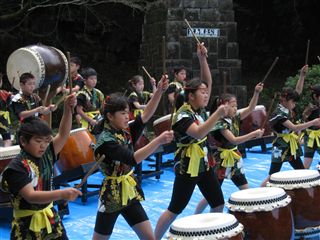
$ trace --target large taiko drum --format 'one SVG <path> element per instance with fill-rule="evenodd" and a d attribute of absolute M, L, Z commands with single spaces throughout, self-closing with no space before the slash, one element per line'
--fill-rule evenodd
<path fill-rule="evenodd" d="M 157 119 L 153 122 L 153 126 L 154 130 L 156 136 L 158 136 L 163 132 L 167 130 L 170 130 L 171 126 L 171 114 L 169 114 Z"/>
<path fill-rule="evenodd" d="M 67 79 L 68 75 L 68 64 L 67 60 L 65 56 L 61 51 L 56 48 L 38 44 L 40 45 L 32 45 L 15 50 L 9 57 L 7 63 L 7 73 L 9 81 L 15 89 L 19 90 L 20 86 L 19 79 L 20 75 L 26 72 L 31 73 L 35 76 L 36 80 L 36 88 L 46 88 L 50 84 L 52 90 L 57 87 L 61 85 Z"/>
<path fill-rule="evenodd" d="M 232 193 L 226 205 L 229 209 L 229 213 L 233 214 L 242 225 L 243 223 L 246 239 L 250 239 L 271 240 L 269 239 L 278 240 L 291 239 L 294 233 L 293 228 L 293 222 L 290 205 L 291 199 L 282 188 L 255 188 L 243 190 Z"/>
<path fill-rule="evenodd" d="M 144 130 L 142 134 L 136 142 L 134 146 L 135 151 L 145 146 L 150 142 L 146 135 L 145 131 Z M 132 120 L 128 122 L 129 125 L 133 123 L 135 121 L 133 120 Z"/>
<path fill-rule="evenodd" d="M 20 150 L 20 146 L 19 145 L 15 145 L 13 146 L 0 148 L 0 174 L 2 173 L 5 168 L 9 163 L 12 159 L 13 159 L 19 154 Z M 5 193 L 0 190 L 0 207 L 5 207 L 10 206 L 10 201 L 9 194 Z"/>
<path fill-rule="evenodd" d="M 189 240 L 196 239 L 235 240 L 243 240 L 243 225 L 237 221 L 237 220 L 233 215 L 226 213 L 204 213 L 206 214 L 201 214 L 184 217 L 174 221 L 170 228 L 169 233 L 168 239 L 173 240 Z"/>
<path fill-rule="evenodd" d="M 243 134 L 247 134 L 262 127 L 263 124 L 267 117 L 267 115 L 265 107 L 262 105 L 257 105 L 253 111 L 244 119 L 243 119 L 240 127 L 241 129 L 241 133 Z M 271 134 L 271 131 L 268 120 L 267 122 L 266 120 L 264 136 L 267 136 Z"/>
<path fill-rule="evenodd" d="M 272 174 L 268 183 L 267 186 L 274 186 L 283 188 L 292 199 L 292 209 L 294 221 L 295 231 L 295 235 L 297 239 L 303 238 L 306 239 L 312 238 L 316 235 L 320 240 L 320 173 L 316 170 L 306 170 L 293 170 L 280 172 Z"/>
<path fill-rule="evenodd" d="M 79 128 L 71 131 L 66 143 L 65 144 L 59 155 L 59 159 L 56 164 L 58 169 L 62 172 L 74 169 L 84 164 L 94 162 L 94 153 L 93 148 L 96 142 L 94 137 L 87 129 L 83 128 Z"/>

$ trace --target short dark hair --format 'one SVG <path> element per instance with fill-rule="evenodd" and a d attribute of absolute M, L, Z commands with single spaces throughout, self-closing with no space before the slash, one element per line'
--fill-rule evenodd
<path fill-rule="evenodd" d="M 297 102 L 299 99 L 299 94 L 291 87 L 283 87 L 280 95 L 281 97 L 286 99 L 287 101 L 292 100 L 295 102 Z"/>
<path fill-rule="evenodd" d="M 180 71 L 185 70 L 187 69 L 182 65 L 181 65 L 179 66 L 174 67 L 173 72 L 174 74 L 178 74 Z"/>
<path fill-rule="evenodd" d="M 33 74 L 26 72 L 24 73 L 20 76 L 20 83 L 26 84 L 25 83 L 30 79 L 34 79 L 35 77 Z"/>
<path fill-rule="evenodd" d="M 45 121 L 37 117 L 33 116 L 30 117 L 26 118 L 22 121 L 22 122 L 18 130 L 17 134 L 20 147 L 22 148 L 20 141 L 20 137 L 23 137 L 28 143 L 32 137 L 35 136 L 47 136 L 52 135 L 52 131 L 51 129 Z"/>
<path fill-rule="evenodd" d="M 205 84 L 208 88 L 208 86 L 207 82 L 202 80 L 199 78 L 194 78 L 190 80 L 186 83 L 185 89 L 184 87 L 185 97 L 185 101 L 188 102 L 189 98 L 189 96 L 187 96 L 191 93 L 195 93 L 202 84 Z"/>
<path fill-rule="evenodd" d="M 119 93 L 119 92 L 117 93 L 113 93 L 110 95 L 106 97 L 104 107 L 104 114 L 105 116 L 108 112 L 109 113 L 113 114 L 118 111 L 122 111 L 129 107 L 127 97 L 122 94 L 124 93 Z"/>
<path fill-rule="evenodd" d="M 81 61 L 79 57 L 74 56 L 70 58 L 70 62 L 73 63 L 74 63 L 80 66 L 81 65 Z"/>
<path fill-rule="evenodd" d="M 85 79 L 87 79 L 91 76 L 97 76 L 97 74 L 96 70 L 90 67 L 86 67 L 88 68 L 84 68 L 81 73 L 82 77 Z"/>

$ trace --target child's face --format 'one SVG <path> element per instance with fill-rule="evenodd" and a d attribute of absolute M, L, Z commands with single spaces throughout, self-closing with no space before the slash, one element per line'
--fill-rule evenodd
<path fill-rule="evenodd" d="M 144 83 L 143 79 L 140 79 L 135 85 L 134 83 L 134 87 L 137 92 L 142 92 L 144 89 Z"/>
<path fill-rule="evenodd" d="M 185 81 L 186 77 L 186 70 L 182 69 L 184 70 L 182 70 L 175 74 L 175 77 L 177 81 L 181 82 Z"/>
<path fill-rule="evenodd" d="M 129 108 L 127 108 L 121 111 L 118 111 L 113 114 L 110 114 L 108 119 L 112 126 L 119 130 L 122 129 L 126 129 L 128 128 L 129 116 Z"/>
<path fill-rule="evenodd" d="M 228 102 L 229 102 L 229 111 L 227 116 L 232 118 L 233 117 L 236 115 L 237 111 L 237 100 L 235 98 L 231 98 Z"/>
<path fill-rule="evenodd" d="M 97 76 L 92 75 L 94 76 L 89 76 L 85 81 L 87 87 L 91 89 L 95 87 L 97 83 Z"/>
<path fill-rule="evenodd" d="M 34 91 L 36 86 L 36 82 L 35 78 L 31 78 L 27 80 L 24 84 L 22 82 L 20 85 L 22 93 L 26 95 L 31 95 Z"/>
<path fill-rule="evenodd" d="M 70 65 L 70 69 L 71 73 L 77 73 L 79 69 L 80 65 L 79 65 L 75 63 L 71 62 Z"/>
<path fill-rule="evenodd" d="M 208 104 L 209 98 L 208 89 L 206 85 L 205 84 L 201 84 L 194 94 L 192 94 L 194 97 L 194 107 L 197 108 L 203 108 L 207 106 Z"/>
<path fill-rule="evenodd" d="M 289 110 L 293 110 L 295 108 L 296 104 L 297 103 L 293 100 L 291 99 L 287 101 L 286 102 L 286 106 Z"/>
<path fill-rule="evenodd" d="M 24 150 L 33 156 L 37 158 L 41 158 L 45 152 L 52 140 L 52 136 L 50 135 L 48 136 L 32 136 L 28 143 L 24 138 L 20 139 L 21 144 Z"/>

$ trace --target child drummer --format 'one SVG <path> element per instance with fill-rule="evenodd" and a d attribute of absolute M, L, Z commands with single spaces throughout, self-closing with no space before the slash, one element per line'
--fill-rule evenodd
<path fill-rule="evenodd" d="M 18 138 L 21 149 L 20 154 L 10 162 L 0 177 L 0 185 L 2 189 L 12 194 L 13 216 L 11 235 L 11 239 L 68 239 L 63 225 L 59 216 L 53 206 L 53 201 L 62 200 L 68 201 L 73 200 L 83 193 L 74 188 L 66 188 L 57 190 L 53 190 L 52 182 L 53 176 L 53 166 L 57 159 L 57 155 L 63 147 L 69 135 L 71 129 L 72 115 L 71 109 L 76 105 L 76 98 L 74 94 L 65 99 L 64 112 L 61 121 L 58 134 L 52 138 L 52 132 L 46 122 L 39 118 L 33 116 L 23 120 L 18 131 Z"/>

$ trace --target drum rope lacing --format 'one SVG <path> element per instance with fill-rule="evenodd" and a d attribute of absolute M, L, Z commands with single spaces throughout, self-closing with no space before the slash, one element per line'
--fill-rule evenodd
<path fill-rule="evenodd" d="M 274 180 L 270 179 L 269 182 L 272 184 L 299 184 L 312 182 L 320 180 L 320 175 L 318 176 L 317 176 L 313 178 L 306 179 L 292 180 Z"/>
<path fill-rule="evenodd" d="M 169 232 L 175 235 L 180 236 L 187 237 L 206 236 L 216 234 L 221 234 L 226 232 L 231 231 L 235 229 L 239 226 L 239 222 L 237 220 L 235 223 L 229 226 L 212 230 L 206 230 L 192 231 L 186 232 L 188 231 L 181 231 L 175 230 L 170 227 L 170 228 Z"/>
<path fill-rule="evenodd" d="M 276 203 L 280 201 L 284 200 L 288 197 L 287 194 L 284 194 L 284 195 L 277 198 L 263 200 L 257 201 L 235 201 L 230 199 L 229 198 L 228 203 L 233 205 L 248 206 L 248 205 L 251 206 L 260 205 Z"/>

